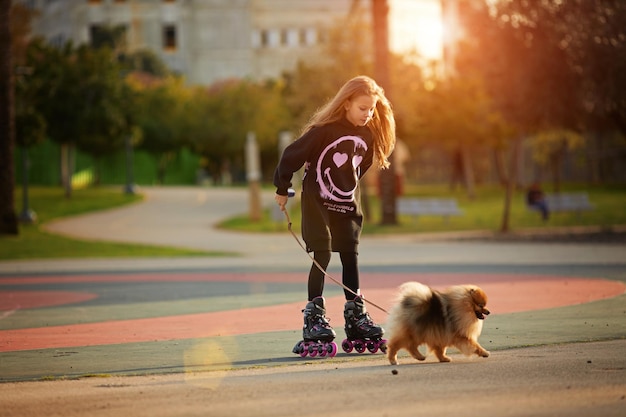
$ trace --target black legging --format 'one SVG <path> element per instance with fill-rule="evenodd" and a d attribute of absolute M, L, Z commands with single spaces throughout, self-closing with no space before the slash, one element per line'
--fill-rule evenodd
<path fill-rule="evenodd" d="M 339 252 L 342 265 L 342 278 L 343 284 L 355 293 L 358 293 L 359 287 L 359 274 L 357 257 L 357 253 L 353 252 Z M 308 282 L 308 296 L 310 301 L 317 297 L 322 296 L 324 288 L 324 280 L 325 276 L 323 272 L 313 263 L 310 270 Z M 331 258 L 331 251 L 314 251 L 314 260 L 326 271 Z M 351 292 L 345 289 L 344 292 L 346 300 L 353 300 L 356 296 Z"/>

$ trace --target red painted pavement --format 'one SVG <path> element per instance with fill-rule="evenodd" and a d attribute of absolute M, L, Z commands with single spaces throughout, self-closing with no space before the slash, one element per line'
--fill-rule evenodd
<path fill-rule="evenodd" d="M 0 318 L 6 317 L 16 311 L 20 310 L 43 307 L 71 304 L 87 301 L 97 298 L 98 294 L 93 293 L 62 291 L 0 291 Z"/>
<path fill-rule="evenodd" d="M 302 324 L 301 312 L 304 302 L 298 302 L 265 307 L 216 312 L 130 320 L 124 320 L 0 331 L 0 352 L 144 342 L 173 340 L 292 330 L 299 332 Z M 621 282 L 602 279 L 504 274 L 493 275 L 477 274 L 363 274 L 361 281 L 367 297 L 387 311 L 391 305 L 398 285 L 405 281 L 416 280 L 437 288 L 455 284 L 471 283 L 481 286 L 489 296 L 489 307 L 493 314 L 499 314 L 543 309 L 583 303 L 617 296 L 626 292 L 626 286 Z M 303 282 L 303 274 L 175 274 L 161 273 L 157 274 L 117 274 L 0 278 L 0 285 L 29 285 L 80 282 L 200 282 L 207 281 L 264 283 L 275 282 Z M 43 291 L 14 291 L 0 293 L 0 318 L 20 309 L 76 303 L 94 299 L 98 294 L 75 292 Z M 343 296 L 327 298 L 328 316 L 337 323 L 343 323 Z M 375 320 L 383 323 L 386 319 L 386 314 L 370 306 L 369 311 Z M 336 285 L 329 281 L 326 285 Z"/>

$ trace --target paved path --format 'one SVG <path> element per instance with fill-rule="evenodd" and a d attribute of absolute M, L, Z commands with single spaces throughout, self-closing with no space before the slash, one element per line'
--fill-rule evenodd
<path fill-rule="evenodd" d="M 208 372 L 132 377 L 85 378 L 80 380 L 46 381 L 34 383 L 0 384 L 0 401 L 4 406 L 0 411 L 3 416 L 117 417 L 124 414 L 136 417 L 170 416 L 279 417 L 332 415 L 341 417 L 364 416 L 392 416 L 396 417 L 435 416 L 442 417 L 473 416 L 520 417 L 536 416 L 555 417 L 622 417 L 626 409 L 624 376 L 625 358 L 626 340 L 608 342 L 536 347 L 501 351 L 487 359 L 477 360 L 457 359 L 451 364 L 425 363 L 408 363 L 392 368 L 381 360 L 343 362 L 336 360 L 323 360 L 304 366 L 282 366 L 226 372 Z M 390 370 L 397 369 L 395 376 Z"/>
<path fill-rule="evenodd" d="M 0 330 L 0 352 L 6 352 L 52 348 L 65 349 L 77 347 L 188 339 L 284 331 L 288 331 L 300 327 L 300 318 L 293 313 L 303 306 L 300 302 L 226 311 L 208 312 L 149 318 L 143 318 L 6 330 Z M 490 309 L 498 314 L 538 310 L 547 308 L 577 304 L 614 297 L 623 293 L 626 287 L 623 283 L 614 281 L 565 277 L 543 277 L 540 283 L 535 276 L 510 276 L 498 275 L 498 282 L 489 282 L 482 276 L 463 277 L 470 282 L 477 282 L 491 296 Z M 169 275 L 161 277 L 150 275 L 126 275 L 118 276 L 104 275 L 75 277 L 74 283 L 154 282 L 161 280 L 184 283 L 192 281 L 205 282 L 288 283 L 302 278 L 293 274 L 241 276 L 233 274 L 189 274 Z M 14 305 L 5 305 L 5 312 L 15 312 L 19 309 L 44 307 L 52 303 L 56 305 L 82 303 L 99 297 L 97 293 L 69 292 L 54 295 L 52 299 L 49 292 L 17 291 L 7 293 L 7 301 Z M 391 276 L 369 275 L 365 279 L 375 287 L 375 283 L 386 279 L 385 288 L 369 288 L 368 297 L 379 302 L 388 311 L 397 285 L 416 278 L 416 274 L 395 274 Z M 13 279 L 0 279 L 0 285 L 16 285 L 69 284 L 66 277 L 20 277 Z M 458 283 L 461 278 L 455 274 L 437 274 L 429 276 L 420 273 L 421 281 L 431 281 L 438 287 Z M 327 299 L 329 317 L 339 318 L 342 314 L 343 295 Z M 541 288 L 541 294 L 535 294 L 538 284 Z M 377 310 L 373 316 L 385 317 Z M 515 294 L 510 294 L 511 287 L 515 287 Z"/>
<path fill-rule="evenodd" d="M 153 267 L 160 270 L 169 265 L 173 269 L 220 268 L 284 270 L 288 268 L 300 271 L 310 261 L 287 231 L 286 223 L 277 224 L 277 232 L 270 234 L 248 234 L 228 232 L 217 229 L 213 226 L 226 217 L 248 211 L 248 193 L 241 189 L 201 188 L 194 187 L 148 188 L 140 190 L 147 196 L 145 202 L 127 207 L 55 221 L 45 225 L 47 231 L 82 238 L 135 243 L 169 245 L 212 251 L 233 252 L 243 256 L 212 258 L 157 260 L 116 260 L 114 267 L 109 260 L 68 260 L 36 262 L 29 261 L 0 263 L 0 272 L 41 272 L 77 270 L 141 269 Z M 393 236 L 387 237 L 364 237 L 360 249 L 359 263 L 363 267 L 394 268 L 421 265 L 552 265 L 562 263 L 573 265 L 596 264 L 615 265 L 624 263 L 624 246 L 620 245 L 519 243 L 511 244 L 489 241 L 462 242 L 455 238 L 462 236 L 481 235 L 473 232 L 464 234 L 452 233 L 449 240 L 441 239 L 445 234 Z M 263 194 L 263 205 L 270 206 L 273 202 L 273 195 L 267 192 Z"/>
<path fill-rule="evenodd" d="M 56 221 L 45 226 L 49 231 L 82 238 L 169 245 L 232 253 L 232 256 L 159 259 L 83 259 L 0 262 L 0 382 L 93 374 L 128 375 L 237 369 L 302 364 L 302 360 L 288 352 L 300 336 L 301 314 L 309 259 L 289 234 L 284 223 L 271 235 L 232 233 L 213 228 L 222 218 L 247 210 L 247 194 L 243 189 L 183 188 L 145 188 L 146 202 L 123 208 Z M 626 338 L 625 299 L 626 266 L 624 245 L 496 242 L 492 240 L 463 241 L 450 236 L 414 236 L 364 237 L 361 247 L 362 286 L 366 296 L 388 309 L 396 287 L 406 280 L 417 280 L 436 287 L 472 282 L 482 286 L 490 296 L 490 308 L 494 313 L 486 320 L 481 343 L 494 352 L 503 352 L 516 347 Z M 330 281 L 326 290 L 331 321 L 342 337 L 342 290 Z M 332 360 L 338 365 L 364 361 L 384 365 L 382 355 L 348 355 L 341 353 Z M 340 276 L 340 267 L 335 256 L 329 270 L 332 276 Z M 370 306 L 370 311 L 376 320 L 384 323 L 386 315 Z M 266 205 L 272 204 L 271 192 L 262 196 Z"/>

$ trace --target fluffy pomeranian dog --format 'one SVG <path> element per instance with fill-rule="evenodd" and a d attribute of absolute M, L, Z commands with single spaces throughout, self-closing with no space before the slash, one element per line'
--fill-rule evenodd
<path fill-rule="evenodd" d="M 473 285 L 461 285 L 450 287 L 443 291 L 436 291 L 427 286 L 417 282 L 407 282 L 400 286 L 398 299 L 390 311 L 386 327 L 388 331 L 387 356 L 391 365 L 398 365 L 397 354 L 400 349 L 406 349 L 414 359 L 421 361 L 427 359 L 418 349 L 419 345 L 426 344 L 429 350 L 435 354 L 440 362 L 449 362 L 450 358 L 446 354 L 446 348 L 454 346 L 467 356 L 474 354 L 486 358 L 490 354 L 476 341 L 482 330 L 483 319 L 491 312 L 486 308 L 487 296 L 483 290 Z"/>

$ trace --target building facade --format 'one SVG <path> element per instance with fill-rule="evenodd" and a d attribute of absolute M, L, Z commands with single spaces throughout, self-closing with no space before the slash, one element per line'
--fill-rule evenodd
<path fill-rule="evenodd" d="M 299 60 L 314 60 L 318 58 L 324 41 L 326 28 L 348 16 L 354 6 L 369 7 L 369 1 L 341 0 L 21 0 L 22 4 L 38 10 L 39 14 L 33 23 L 33 34 L 45 37 L 50 43 L 60 45 L 68 41 L 78 44 L 90 44 L 99 27 L 124 27 L 125 44 L 128 52 L 146 49 L 152 50 L 174 71 L 184 76 L 188 84 L 206 85 L 223 79 L 234 78 L 264 79 L 278 77 L 282 72 L 294 69 Z"/>

